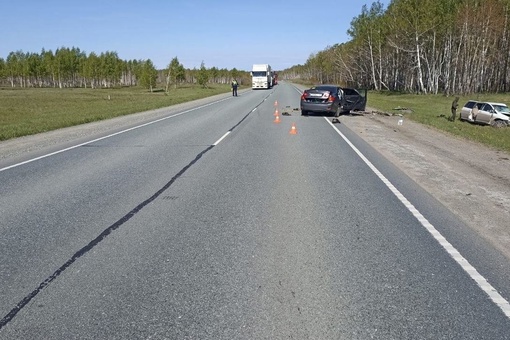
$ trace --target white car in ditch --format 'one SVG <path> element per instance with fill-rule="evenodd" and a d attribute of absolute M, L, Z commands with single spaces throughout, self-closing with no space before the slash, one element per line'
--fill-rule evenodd
<path fill-rule="evenodd" d="M 510 110 L 506 104 L 493 102 L 481 102 L 473 100 L 469 100 L 462 108 L 460 112 L 460 120 L 463 120 L 478 124 L 489 125 L 496 127 L 504 127 L 510 125 Z"/>

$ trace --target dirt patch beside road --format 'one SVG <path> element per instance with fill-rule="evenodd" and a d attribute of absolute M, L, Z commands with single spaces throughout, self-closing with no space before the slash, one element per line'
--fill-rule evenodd
<path fill-rule="evenodd" d="M 342 116 L 340 121 L 357 134 L 403 171 L 424 189 L 437 199 L 469 226 L 486 239 L 510 259 L 510 154 L 492 149 L 442 132 L 405 119 L 402 125 L 398 125 L 399 116 L 387 116 L 369 113 L 361 116 Z"/>

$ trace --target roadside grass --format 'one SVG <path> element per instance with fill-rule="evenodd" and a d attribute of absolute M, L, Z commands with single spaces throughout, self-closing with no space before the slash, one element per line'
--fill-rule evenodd
<path fill-rule="evenodd" d="M 168 94 L 160 87 L 151 93 L 146 89 L 129 87 L 125 88 L 99 89 L 69 88 L 62 89 L 34 88 L 27 89 L 17 88 L 0 88 L 0 141 L 105 119 L 165 107 L 230 91 L 229 83 L 224 85 L 211 85 L 206 88 L 196 85 L 183 85 L 177 88 L 171 88 Z M 441 95 L 417 95 L 370 91 L 368 95 L 368 106 L 384 112 L 395 114 L 401 114 L 407 119 L 444 131 L 453 135 L 472 140 L 510 153 L 510 127 L 504 128 L 477 125 L 457 120 L 453 122 L 449 121 L 451 104 L 454 98 Z M 510 93 L 506 94 L 479 94 L 468 96 L 460 96 L 457 118 L 462 105 L 470 99 L 510 103 Z M 401 110 L 406 108 L 412 111 Z"/>
<path fill-rule="evenodd" d="M 76 125 L 169 106 L 218 94 L 230 92 L 230 84 L 224 85 L 209 85 L 206 89 L 200 86 L 184 85 L 169 90 L 168 94 L 161 88 L 155 89 L 152 93 L 146 89 L 133 87 L 104 89 L 67 88 L 61 89 L 49 88 L 0 88 L 0 141 Z"/>
<path fill-rule="evenodd" d="M 451 112 L 451 105 L 455 96 L 447 97 L 443 95 L 424 95 L 402 94 L 370 91 L 368 95 L 368 101 L 367 106 L 383 112 L 395 114 L 401 114 L 407 119 L 444 131 L 453 135 L 472 140 L 503 151 L 510 152 L 510 127 L 500 128 L 495 128 L 488 126 L 477 125 L 464 121 L 458 119 L 462 106 L 470 99 L 486 101 L 500 102 L 510 104 L 510 93 L 498 94 L 478 94 L 467 96 L 459 96 L 459 106 L 457 110 L 457 118 L 455 122 L 450 122 Z M 413 111 L 402 110 L 407 108 Z"/>

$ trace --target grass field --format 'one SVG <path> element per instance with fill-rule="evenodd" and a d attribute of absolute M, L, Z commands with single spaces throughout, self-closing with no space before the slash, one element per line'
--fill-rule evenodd
<path fill-rule="evenodd" d="M 85 123 L 173 105 L 230 91 L 230 85 L 212 85 L 207 88 L 189 85 L 170 90 L 167 95 L 162 89 L 151 93 L 145 89 L 135 88 L 93 89 L 74 88 L 60 89 L 42 89 L 36 88 L 24 89 L 0 88 L 0 141 Z M 409 119 L 447 132 L 459 136 L 491 146 L 498 149 L 510 152 L 510 127 L 497 129 L 487 126 L 480 126 L 457 120 L 453 122 L 449 121 L 452 98 L 441 95 L 418 95 L 377 92 L 369 92 L 368 97 L 368 106 L 384 112 L 404 114 L 405 119 Z M 470 99 L 510 103 L 510 94 L 480 94 L 460 97 L 458 113 L 461 106 Z M 409 108 L 413 112 L 407 113 L 396 108 Z"/>
<path fill-rule="evenodd" d="M 368 95 L 368 106 L 384 112 L 396 114 L 403 114 L 405 118 L 445 131 L 454 135 L 459 136 L 482 143 L 500 150 L 510 152 L 510 127 L 502 128 L 495 128 L 488 126 L 475 125 L 467 122 L 458 120 L 461 107 L 470 99 L 485 101 L 502 102 L 508 105 L 510 102 L 510 94 L 477 94 L 469 96 L 459 96 L 459 107 L 457 111 L 457 119 L 454 123 L 448 120 L 451 115 L 451 105 L 454 98 L 441 95 L 426 95 L 394 94 L 379 92 L 370 92 Z M 397 108 L 409 108 L 413 112 L 405 113 Z"/>
<path fill-rule="evenodd" d="M 212 85 L 207 88 L 189 85 L 171 89 L 167 95 L 162 89 L 151 93 L 147 89 L 135 88 L 93 89 L 75 88 L 56 89 L 52 88 L 32 88 L 28 89 L 16 88 L 0 88 L 0 141 L 90 122 L 173 105 L 230 91 L 230 85 Z"/>

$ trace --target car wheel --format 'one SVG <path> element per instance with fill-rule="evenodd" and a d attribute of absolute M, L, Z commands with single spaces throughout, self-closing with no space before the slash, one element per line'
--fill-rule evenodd
<path fill-rule="evenodd" d="M 304 110 L 302 110 L 301 113 L 302 116 L 307 116 L 308 114 L 308 112 Z"/>
<path fill-rule="evenodd" d="M 500 128 L 505 127 L 507 126 L 506 122 L 501 120 L 496 120 L 494 121 L 493 121 L 491 125 L 496 128 Z"/>

